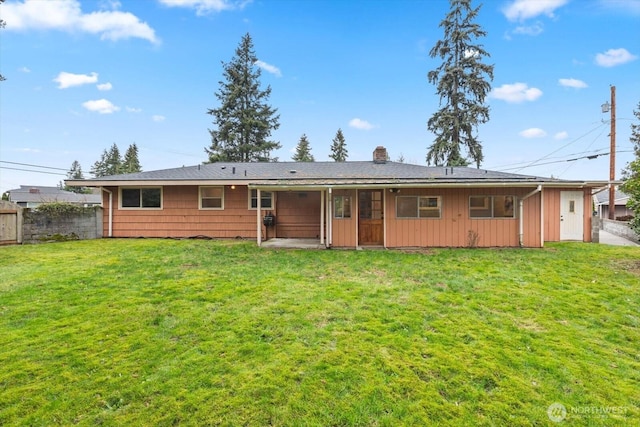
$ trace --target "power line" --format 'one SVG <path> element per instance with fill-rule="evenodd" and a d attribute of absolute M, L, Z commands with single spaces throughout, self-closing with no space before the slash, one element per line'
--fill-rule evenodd
<path fill-rule="evenodd" d="M 4 166 L 0 166 L 0 169 L 23 171 L 35 173 L 48 174 L 62 176 L 66 176 L 66 174 L 55 172 L 41 171 L 29 169 L 16 168 Z M 53 168 L 51 169 L 55 169 L 57 168 Z"/>
<path fill-rule="evenodd" d="M 5 161 L 0 160 L 0 163 L 4 163 L 9 164 L 23 166 L 33 167 L 45 169 L 59 170 L 67 172 L 69 170 L 67 169 L 59 168 L 47 166 L 38 165 L 22 163 L 15 162 Z"/>
<path fill-rule="evenodd" d="M 594 154 L 568 159 L 559 160 L 541 163 L 534 164 L 527 166 L 520 167 L 520 166 L 509 168 L 500 169 L 500 171 L 507 171 L 517 169 L 521 170 L 526 168 L 546 165 L 577 161 L 578 160 L 587 159 L 592 160 L 598 157 L 603 156 L 607 156 L 611 153 L 607 152 L 606 153 Z M 625 153 L 632 152 L 632 150 L 620 150 L 615 153 Z"/>

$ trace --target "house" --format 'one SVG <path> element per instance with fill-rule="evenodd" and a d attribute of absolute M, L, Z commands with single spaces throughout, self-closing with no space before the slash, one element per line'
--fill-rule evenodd
<path fill-rule="evenodd" d="M 89 194 L 80 194 L 63 190 L 57 187 L 37 186 L 20 186 L 20 188 L 8 191 L 10 201 L 22 207 L 31 208 L 35 208 L 44 203 L 61 202 L 75 204 L 86 207 L 95 206 L 100 206 L 102 199 L 100 192 Z"/>
<path fill-rule="evenodd" d="M 614 199 L 615 206 L 614 217 L 616 218 L 633 216 L 634 214 L 632 210 L 626 206 L 629 200 L 629 196 L 616 188 Z M 593 195 L 593 202 L 597 213 L 600 218 L 609 218 L 609 191 L 602 191 Z"/>
<path fill-rule="evenodd" d="M 247 238 L 256 239 L 258 245 L 270 238 L 313 238 L 326 247 L 354 248 L 371 246 L 388 248 L 405 247 L 542 247 L 546 241 L 573 240 L 591 242 L 591 196 L 594 188 L 606 186 L 607 182 L 568 181 L 461 167 L 429 167 L 388 161 L 385 147 L 376 147 L 371 161 L 330 162 L 216 163 L 82 180 L 68 180 L 67 185 L 100 187 L 103 193 L 104 235 L 116 237 L 176 237 Z"/>

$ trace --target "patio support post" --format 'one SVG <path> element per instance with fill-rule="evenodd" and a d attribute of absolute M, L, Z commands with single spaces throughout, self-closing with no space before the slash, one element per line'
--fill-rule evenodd
<path fill-rule="evenodd" d="M 256 190 L 257 194 L 257 210 L 256 208 L 257 214 L 257 244 L 260 248 L 262 240 L 262 233 L 261 212 L 261 191 L 259 188 Z"/>
<path fill-rule="evenodd" d="M 328 225 L 327 230 L 328 237 L 327 242 L 328 240 L 328 246 L 332 246 L 332 221 L 333 217 L 332 212 L 332 189 L 333 188 L 329 187 L 327 197 L 328 200 L 327 203 Z"/>

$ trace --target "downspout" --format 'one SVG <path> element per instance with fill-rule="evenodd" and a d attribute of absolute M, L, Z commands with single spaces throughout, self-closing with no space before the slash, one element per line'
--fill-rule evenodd
<path fill-rule="evenodd" d="M 332 222 L 333 218 L 332 209 L 332 189 L 330 186 L 328 189 L 327 214 L 328 218 L 327 235 L 328 233 L 327 239 L 328 247 L 332 247 Z"/>
<path fill-rule="evenodd" d="M 325 191 L 321 189 L 320 193 L 321 201 L 321 205 L 320 210 L 321 208 L 320 217 L 320 244 L 323 245 L 325 244 Z"/>
<path fill-rule="evenodd" d="M 105 189 L 107 188 L 101 187 L 101 190 L 107 193 L 108 193 L 109 197 L 108 220 L 108 237 L 113 237 L 113 195 L 112 191 Z"/>
<path fill-rule="evenodd" d="M 524 246 L 523 238 L 524 240 L 524 230 L 523 232 L 524 226 L 523 222 L 524 210 L 524 201 L 535 194 L 542 191 L 542 185 L 538 185 L 536 189 L 532 191 L 523 197 L 519 199 L 519 246 L 522 247 Z"/>
<path fill-rule="evenodd" d="M 257 210 L 256 208 L 257 214 L 257 246 L 261 248 L 262 237 L 262 233 L 261 212 L 261 191 L 259 187 L 256 191 L 257 197 Z"/>

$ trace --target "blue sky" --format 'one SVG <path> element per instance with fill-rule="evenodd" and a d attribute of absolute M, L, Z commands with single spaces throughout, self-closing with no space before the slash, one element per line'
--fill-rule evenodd
<path fill-rule="evenodd" d="M 23 185 L 57 185 L 74 160 L 79 160 L 86 175 L 103 150 L 116 142 L 123 153 L 130 144 L 137 143 L 144 171 L 192 165 L 205 161 L 212 121 L 206 110 L 219 106 L 214 95 L 222 78 L 221 63 L 230 61 L 243 34 L 250 32 L 262 71 L 261 83 L 272 87 L 270 102 L 280 113 L 280 127 L 272 136 L 283 145 L 274 155 L 288 161 L 301 135 L 306 133 L 317 161 L 328 161 L 330 143 L 339 127 L 344 131 L 350 160 L 369 160 L 376 145 L 386 146 L 393 161 L 402 155 L 407 162 L 423 164 L 433 137 L 426 129 L 427 120 L 438 107 L 439 98 L 425 76 L 440 63 L 427 54 L 443 33 L 438 25 L 449 9 L 448 0 L 372 0 L 368 1 L 220 0 L 7 0 L 0 8 L 0 17 L 8 23 L 0 32 L 0 71 L 8 80 L 0 84 L 0 192 Z M 495 65 L 492 93 L 487 101 L 491 109 L 490 121 L 478 128 L 485 155 L 483 168 L 571 179 L 609 179 L 609 158 L 605 154 L 592 160 L 566 160 L 609 152 L 610 113 L 602 114 L 600 105 L 610 100 L 610 85 L 617 87 L 617 176 L 632 156 L 629 138 L 633 112 L 640 100 L 640 0 L 486 0 L 477 21 L 489 34 L 481 41 L 491 56 L 487 61 Z"/>

